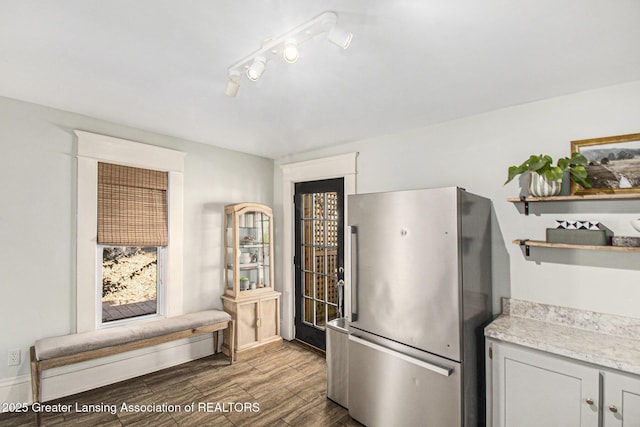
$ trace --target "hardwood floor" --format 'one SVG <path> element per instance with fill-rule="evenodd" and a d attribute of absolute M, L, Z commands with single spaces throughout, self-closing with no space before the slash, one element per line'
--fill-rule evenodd
<path fill-rule="evenodd" d="M 285 342 L 283 347 L 269 351 L 252 359 L 229 365 L 227 357 L 219 354 L 111 385 L 46 403 L 52 405 L 69 405 L 71 410 L 43 415 L 43 425 L 48 426 L 292 426 L 360 426 L 348 414 L 347 410 L 326 398 L 326 364 L 323 356 L 292 342 Z M 33 412 L 21 414 L 0 414 L 0 426 L 12 427 L 35 425 Z M 123 403 L 132 411 L 122 409 Z M 158 405 L 146 410 L 148 405 Z"/>

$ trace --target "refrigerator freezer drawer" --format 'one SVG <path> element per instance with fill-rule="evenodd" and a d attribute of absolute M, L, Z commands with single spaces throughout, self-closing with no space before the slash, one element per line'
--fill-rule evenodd
<path fill-rule="evenodd" d="M 349 335 L 349 413 L 353 418 L 369 427 L 384 426 L 421 426 L 434 427 L 462 425 L 461 410 L 461 401 L 462 395 L 459 363 L 426 354 L 427 359 L 421 360 L 357 337 Z"/>

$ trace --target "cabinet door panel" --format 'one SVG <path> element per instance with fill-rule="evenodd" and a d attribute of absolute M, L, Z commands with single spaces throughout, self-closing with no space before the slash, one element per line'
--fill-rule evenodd
<path fill-rule="evenodd" d="M 544 425 L 573 426 L 580 427 L 581 411 L 582 403 L 579 398 L 581 394 L 581 379 L 559 372 L 509 358 L 505 358 L 505 420 L 507 426 L 514 426 L 531 427 Z"/>
<path fill-rule="evenodd" d="M 636 390 L 636 392 L 624 391 L 623 394 L 623 427 L 640 427 L 640 390 Z"/>
<path fill-rule="evenodd" d="M 277 301 L 279 300 L 275 299 L 265 299 L 260 302 L 261 306 L 261 325 L 259 329 L 260 331 L 260 341 L 274 336 L 278 334 L 277 327 L 278 318 Z"/>
<path fill-rule="evenodd" d="M 245 346 L 253 344 L 258 341 L 257 330 L 256 326 L 258 317 L 258 302 L 250 302 L 252 303 L 239 304 L 238 307 L 237 347 L 240 349 Z"/>
<path fill-rule="evenodd" d="M 640 427 L 640 378 L 634 376 L 618 374 L 606 372 L 604 376 L 604 405 L 603 409 L 604 415 L 604 423 L 605 427 Z M 614 413 L 611 409 L 615 409 Z"/>
<path fill-rule="evenodd" d="M 600 375 L 598 369 L 567 361 L 563 359 L 514 346 L 493 343 L 493 409 L 494 425 L 504 427 L 509 426 L 528 427 L 551 426 L 576 427 L 598 427 L 598 404 Z M 593 404 L 586 403 L 592 399 Z"/>

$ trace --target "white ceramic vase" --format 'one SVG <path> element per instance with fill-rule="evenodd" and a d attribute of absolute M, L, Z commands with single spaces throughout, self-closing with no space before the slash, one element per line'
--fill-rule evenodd
<path fill-rule="evenodd" d="M 562 182 L 550 181 L 545 178 L 545 177 L 534 172 L 530 173 L 529 193 L 531 196 L 538 197 L 546 197 L 559 195 L 562 187 Z"/>

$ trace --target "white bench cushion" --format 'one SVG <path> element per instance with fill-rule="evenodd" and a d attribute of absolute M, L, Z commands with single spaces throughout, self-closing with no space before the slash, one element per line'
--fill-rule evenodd
<path fill-rule="evenodd" d="M 219 310 L 207 310 L 169 318 L 153 319 L 148 321 L 129 324 L 82 333 L 40 339 L 35 342 L 36 360 L 44 360 L 78 353 L 168 334 L 176 332 L 231 320 L 231 316 L 226 312 Z"/>

